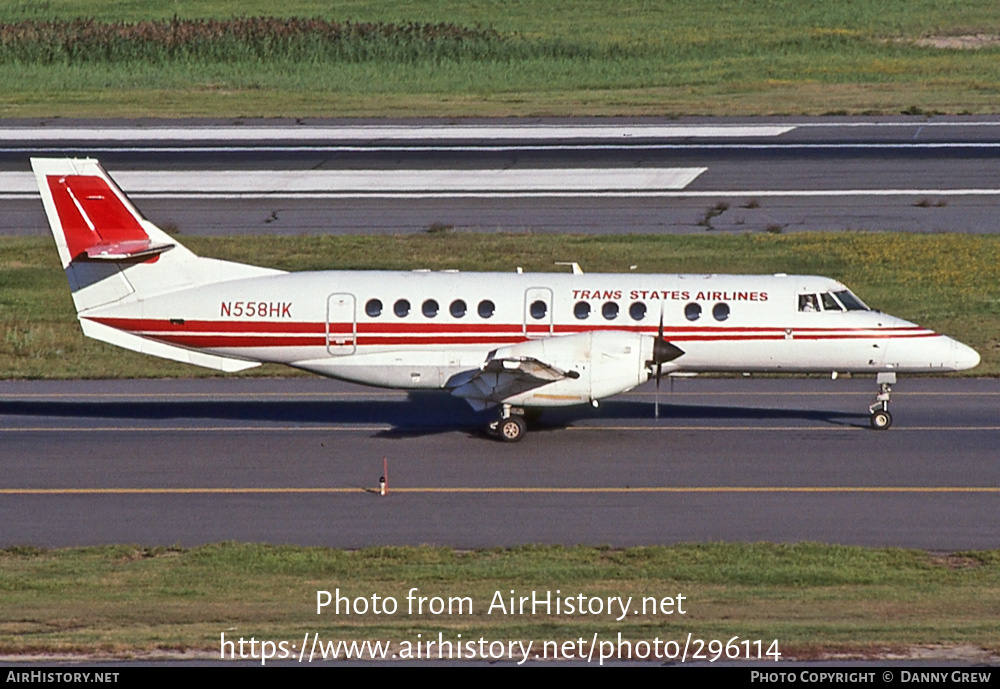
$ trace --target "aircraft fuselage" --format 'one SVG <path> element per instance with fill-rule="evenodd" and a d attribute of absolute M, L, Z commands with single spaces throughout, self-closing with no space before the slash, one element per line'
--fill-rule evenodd
<path fill-rule="evenodd" d="M 830 278 L 812 276 L 499 273 L 340 271 L 292 273 L 220 282 L 86 311 L 79 317 L 161 342 L 233 358 L 285 364 L 328 376 L 370 385 L 415 389 L 443 388 L 453 376 L 481 365 L 490 351 L 540 338 L 559 338 L 593 331 L 631 333 L 656 338 L 662 309 L 663 338 L 684 352 L 665 367 L 667 371 L 716 372 L 945 372 L 966 369 L 979 355 L 959 342 L 896 317 L 873 310 L 846 310 L 839 301 L 826 310 L 804 311 L 799 306 L 802 295 L 830 295 L 847 289 Z M 549 407 L 558 401 L 550 397 L 533 401 Z"/>

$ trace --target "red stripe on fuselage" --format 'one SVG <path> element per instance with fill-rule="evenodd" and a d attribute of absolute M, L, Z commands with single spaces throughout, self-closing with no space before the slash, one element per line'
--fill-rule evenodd
<path fill-rule="evenodd" d="M 141 336 L 183 346 L 201 348 L 280 347 L 327 346 L 327 335 L 353 334 L 354 323 L 324 324 L 263 321 L 194 321 L 172 322 L 160 319 L 107 318 L 95 317 L 90 320 Z M 502 345 L 524 342 L 523 324 L 415 324 L 357 323 L 356 346 Z M 863 328 L 798 328 L 740 327 L 682 327 L 664 328 L 664 338 L 677 342 L 732 342 L 797 340 L 902 339 L 936 337 L 937 333 L 915 326 L 879 329 Z M 649 327 L 635 326 L 616 328 L 608 326 L 589 330 L 625 330 L 656 336 L 656 329 Z M 587 328 L 572 326 L 555 326 L 555 335 L 587 332 Z M 547 325 L 540 331 L 548 333 Z M 537 326 L 528 332 L 538 332 Z"/>
<path fill-rule="evenodd" d="M 180 320 L 176 323 L 166 319 L 148 319 L 84 316 L 90 320 L 116 328 L 130 331 L 223 332 L 326 332 L 327 324 L 320 322 L 260 321 L 251 320 L 227 321 Z M 358 333 L 377 334 L 402 334 L 487 333 L 508 333 L 523 332 L 523 323 L 503 324 L 396 323 L 358 322 Z M 914 326 L 879 328 L 842 328 L 722 327 L 665 326 L 664 334 L 727 333 L 731 334 L 784 333 L 790 331 L 797 336 L 801 333 L 811 334 L 838 333 L 903 333 L 908 332 L 931 333 L 925 328 Z M 553 329 L 560 334 L 601 330 L 634 332 L 656 334 L 657 329 L 654 325 L 586 326 L 556 324 Z M 350 331 L 354 323 L 330 323 L 331 331 Z M 548 330 L 548 326 L 532 326 L 532 330 Z"/>
<path fill-rule="evenodd" d="M 150 335 L 135 333 L 147 337 L 176 345 L 198 348 L 282 347 L 325 347 L 328 340 L 324 337 L 307 336 L 299 337 L 284 336 L 279 337 L 228 335 Z M 392 336 L 375 339 L 358 337 L 357 339 L 344 342 L 329 341 L 331 346 L 340 346 L 354 344 L 358 346 L 413 345 L 474 345 L 493 346 L 505 344 L 514 344 L 524 341 L 523 336 L 501 336 L 485 339 L 480 336 L 444 336 L 433 338 L 418 338 Z"/>
<path fill-rule="evenodd" d="M 147 319 L 96 317 L 87 317 L 89 320 L 118 329 L 127 330 L 137 334 L 145 332 L 170 333 L 224 332 L 247 333 L 326 333 L 325 323 L 257 321 L 203 321 L 180 319 L 175 322 L 165 319 Z"/>
<path fill-rule="evenodd" d="M 140 333 L 135 333 L 153 339 L 172 344 L 195 348 L 247 348 L 270 347 L 326 347 L 326 337 L 306 336 L 297 337 L 289 336 L 275 337 L 244 335 L 144 335 Z"/>
<path fill-rule="evenodd" d="M 141 336 L 177 345 L 198 348 L 239 348 L 262 347 L 272 348 L 289 347 L 323 347 L 327 345 L 327 337 L 306 336 L 200 335 L 180 335 L 145 333 L 135 333 Z M 525 342 L 525 336 L 494 336 L 487 338 L 480 336 L 452 336 L 422 337 L 390 336 L 376 337 L 360 335 L 347 342 L 329 342 L 336 345 L 353 344 L 359 347 L 394 346 L 411 346 L 480 345 L 488 347 Z M 711 335 L 670 337 L 670 342 L 738 342 L 783 341 L 785 337 L 778 335 L 741 336 Z M 803 341 L 838 340 L 869 340 L 873 337 L 832 335 L 794 338 Z M 876 339 L 906 339 L 940 337 L 934 333 L 899 336 L 883 335 Z"/>

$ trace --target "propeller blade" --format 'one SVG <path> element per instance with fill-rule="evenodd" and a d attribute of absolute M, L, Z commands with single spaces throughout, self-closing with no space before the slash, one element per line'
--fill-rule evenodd
<path fill-rule="evenodd" d="M 655 389 L 654 404 L 654 418 L 659 419 L 659 398 L 662 369 L 662 365 L 658 363 L 657 365 Z"/>
<path fill-rule="evenodd" d="M 683 355 L 685 352 L 671 343 L 666 341 L 664 337 L 663 306 L 661 301 L 661 310 L 657 336 L 654 341 L 652 359 L 653 362 L 657 364 L 657 378 L 660 377 L 663 363 L 669 362 Z"/>
<path fill-rule="evenodd" d="M 663 364 L 674 360 L 683 355 L 684 351 L 675 345 L 665 340 L 664 335 L 664 306 L 662 300 L 657 335 L 653 343 L 652 359 L 646 362 L 648 367 L 655 363 L 656 392 L 654 399 L 654 417 L 659 419 L 659 397 L 662 374 Z"/>
<path fill-rule="evenodd" d="M 654 402 L 654 418 L 659 419 L 659 403 L 660 389 L 662 374 L 662 363 L 661 359 L 658 355 L 657 349 L 664 341 L 664 304 L 661 299 L 657 339 L 654 343 L 653 353 L 654 361 L 656 361 L 656 376 Z"/>

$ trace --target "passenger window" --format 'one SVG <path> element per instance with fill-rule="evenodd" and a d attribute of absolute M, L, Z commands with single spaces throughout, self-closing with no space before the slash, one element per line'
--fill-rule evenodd
<path fill-rule="evenodd" d="M 481 318 L 487 319 L 492 317 L 495 312 L 495 304 L 490 300 L 482 300 L 478 306 L 478 313 Z"/>
<path fill-rule="evenodd" d="M 713 317 L 718 321 L 726 321 L 730 315 L 730 308 L 728 304 L 719 302 L 713 308 Z"/>
<path fill-rule="evenodd" d="M 376 298 L 372 298 L 366 304 L 365 311 L 368 316 L 374 318 L 380 316 L 382 312 L 383 306 L 382 302 Z"/>
<path fill-rule="evenodd" d="M 425 317 L 432 318 L 436 317 L 439 311 L 439 305 L 437 301 L 432 299 L 429 299 L 422 303 L 422 312 Z"/>
<path fill-rule="evenodd" d="M 547 313 L 547 304 L 541 300 L 537 300 L 532 302 L 529 308 L 529 312 L 532 318 L 539 320 L 545 317 Z"/>
<path fill-rule="evenodd" d="M 461 318 L 465 316 L 467 312 L 466 301 L 459 299 L 452 302 L 449 308 L 451 315 L 455 318 Z"/>
<path fill-rule="evenodd" d="M 642 302 L 634 302 L 629 309 L 629 313 L 632 319 L 639 322 L 645 318 L 647 311 L 646 305 Z"/>
<path fill-rule="evenodd" d="M 405 317 L 409 314 L 411 306 L 409 301 L 405 299 L 400 299 L 395 302 L 393 309 L 396 316 L 401 318 Z"/>
<path fill-rule="evenodd" d="M 615 302 L 605 302 L 602 308 L 602 315 L 607 320 L 615 320 L 619 314 L 619 305 Z"/>
<path fill-rule="evenodd" d="M 690 303 L 686 305 L 684 310 L 685 316 L 689 321 L 695 321 L 699 319 L 702 313 L 702 307 L 696 303 Z"/>
<path fill-rule="evenodd" d="M 574 315 L 577 319 L 582 320 L 587 319 L 591 312 L 591 307 L 589 303 L 584 301 L 580 301 L 575 304 L 574 309 Z"/>

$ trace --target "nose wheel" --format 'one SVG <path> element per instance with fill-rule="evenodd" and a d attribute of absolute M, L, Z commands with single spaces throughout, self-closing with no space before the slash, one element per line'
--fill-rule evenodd
<path fill-rule="evenodd" d="M 878 430 L 886 430 L 892 425 L 892 414 L 887 410 L 879 409 L 872 412 L 870 418 L 870 424 L 873 429 Z"/>
<path fill-rule="evenodd" d="M 891 386 L 896 383 L 896 378 L 895 373 L 879 373 L 877 376 L 877 382 L 879 385 L 879 391 L 874 402 L 869 406 L 870 418 L 870 425 L 875 430 L 887 430 L 892 424 L 892 416 L 888 409 L 888 405 L 890 400 Z"/>

